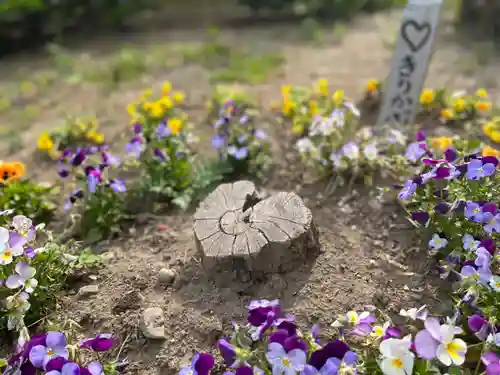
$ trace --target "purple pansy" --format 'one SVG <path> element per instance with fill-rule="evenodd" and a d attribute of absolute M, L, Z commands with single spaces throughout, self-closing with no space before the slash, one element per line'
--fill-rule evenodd
<path fill-rule="evenodd" d="M 500 358 L 496 353 L 492 352 L 487 352 L 489 353 L 486 353 L 481 356 L 481 360 L 486 367 L 486 375 L 500 375 Z"/>
<path fill-rule="evenodd" d="M 235 362 L 237 361 L 237 357 L 235 349 L 235 347 L 225 339 L 219 339 L 217 342 L 217 346 L 221 355 L 225 361 L 227 366 L 230 367 L 236 367 Z"/>
<path fill-rule="evenodd" d="M 197 353 L 192 360 L 191 364 L 187 366 L 180 370 L 179 375 L 208 375 L 213 367 L 215 362 L 213 356 L 207 353 Z"/>
<path fill-rule="evenodd" d="M 469 201 L 467 203 L 466 201 L 464 213 L 466 218 L 470 220 L 478 223 L 482 222 L 484 218 L 484 214 L 482 211 L 481 207 L 478 203 Z"/>
<path fill-rule="evenodd" d="M 213 148 L 218 150 L 224 147 L 225 143 L 225 139 L 223 136 L 219 135 L 214 135 L 216 136 L 212 137 L 212 146 Z"/>
<path fill-rule="evenodd" d="M 495 215 L 490 212 L 485 212 L 481 220 L 485 223 L 484 228 L 485 232 L 489 234 L 495 233 L 499 233 L 500 231 L 500 213 L 496 214 Z"/>
<path fill-rule="evenodd" d="M 473 159 L 468 163 L 467 170 L 467 178 L 470 180 L 478 180 L 485 177 L 493 175 L 495 172 L 496 168 L 494 164 L 490 163 L 483 164 L 482 160 L 477 159 Z"/>
<path fill-rule="evenodd" d="M 109 350 L 113 345 L 115 341 L 113 335 L 105 333 L 99 333 L 93 338 L 86 339 L 81 342 L 80 345 L 81 348 L 88 348 L 93 350 L 97 352 L 104 352 Z"/>
<path fill-rule="evenodd" d="M 476 267 L 472 265 L 466 265 L 461 269 L 460 274 L 464 277 L 473 277 L 477 279 L 481 284 L 487 284 L 490 280 L 492 276 L 492 273 L 489 267 Z"/>
<path fill-rule="evenodd" d="M 125 183 L 121 180 L 117 179 L 112 179 L 114 180 L 110 180 L 110 186 L 112 190 L 119 193 L 126 192 L 127 190 Z"/>
<path fill-rule="evenodd" d="M 125 149 L 128 154 L 132 154 L 133 155 L 137 158 L 139 158 L 143 152 L 145 148 L 144 142 L 142 138 L 138 136 L 134 137 L 133 137 L 131 141 L 126 145 Z"/>
<path fill-rule="evenodd" d="M 401 190 L 398 194 L 398 198 L 401 199 L 406 200 L 412 197 L 416 190 L 417 186 L 417 184 L 412 180 L 407 180 L 403 185 L 403 186 Z"/>
<path fill-rule="evenodd" d="M 59 332 L 51 331 L 47 333 L 45 340 L 45 345 L 40 344 L 35 346 L 30 350 L 29 354 L 29 358 L 32 364 L 36 367 L 40 369 L 44 368 L 48 361 L 55 357 L 60 357 L 68 359 L 69 355 L 68 349 L 66 347 L 67 344 L 65 335 Z"/>
<path fill-rule="evenodd" d="M 409 144 L 407 150 L 405 153 L 405 158 L 414 163 L 414 162 L 418 161 L 421 157 L 425 155 L 426 151 L 425 147 L 421 144 L 417 142 L 416 142 Z"/>

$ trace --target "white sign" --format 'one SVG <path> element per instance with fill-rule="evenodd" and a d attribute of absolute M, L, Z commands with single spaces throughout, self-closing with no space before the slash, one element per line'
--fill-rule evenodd
<path fill-rule="evenodd" d="M 413 124 L 419 108 L 419 99 L 422 90 L 431 56 L 443 0 L 411 0 L 405 9 L 399 31 L 399 35 L 390 71 L 384 86 L 383 98 L 378 118 L 377 125 L 391 125 L 395 124 L 404 125 Z"/>

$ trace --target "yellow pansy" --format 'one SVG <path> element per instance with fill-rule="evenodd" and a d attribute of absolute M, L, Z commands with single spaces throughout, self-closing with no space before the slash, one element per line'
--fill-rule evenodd
<path fill-rule="evenodd" d="M 89 140 L 97 144 L 102 144 L 104 141 L 104 135 L 101 133 L 92 130 L 88 132 L 87 132 L 86 136 L 88 140 Z"/>
<path fill-rule="evenodd" d="M 490 131 L 490 134 L 487 134 L 490 139 L 496 143 L 500 143 L 500 130 L 495 130 L 497 129 Z"/>
<path fill-rule="evenodd" d="M 372 79 L 368 81 L 366 85 L 366 91 L 369 93 L 374 93 L 378 91 L 378 86 L 379 82 L 376 80 Z"/>
<path fill-rule="evenodd" d="M 454 140 L 450 137 L 438 137 L 431 140 L 431 147 L 441 149 L 439 150 L 444 151 L 452 145 L 453 141 Z"/>
<path fill-rule="evenodd" d="M 320 79 L 317 84 L 317 90 L 320 95 L 325 97 L 329 95 L 328 80 L 326 79 Z"/>
<path fill-rule="evenodd" d="M 483 131 L 486 135 L 490 136 L 493 132 L 494 131 L 496 130 L 497 126 L 496 124 L 492 122 L 489 122 L 483 125 Z"/>
<path fill-rule="evenodd" d="M 500 156 L 500 151 L 490 146 L 484 146 L 482 150 L 482 155 L 483 157 L 490 156 Z"/>
<path fill-rule="evenodd" d="M 160 101 L 157 101 L 152 103 L 152 106 L 150 110 L 150 115 L 153 117 L 158 118 L 163 116 L 165 112 L 165 108 L 164 107 Z"/>
<path fill-rule="evenodd" d="M 152 110 L 150 109 L 153 107 L 153 103 L 149 102 L 145 102 L 144 104 L 143 102 L 142 108 L 146 111 Z"/>
<path fill-rule="evenodd" d="M 182 127 L 182 123 L 181 120 L 175 118 L 168 121 L 168 125 L 172 132 L 172 134 L 178 134 L 180 131 Z"/>
<path fill-rule="evenodd" d="M 173 92 L 172 94 L 172 98 L 174 102 L 178 104 L 182 104 L 184 102 L 185 96 L 182 92 Z"/>
<path fill-rule="evenodd" d="M 157 103 L 162 106 L 166 109 L 170 109 L 173 106 L 171 98 L 167 96 L 165 96 L 161 98 Z"/>
<path fill-rule="evenodd" d="M 290 100 L 286 100 L 283 104 L 283 113 L 288 116 L 291 115 L 296 106 L 294 102 Z"/>
<path fill-rule="evenodd" d="M 452 109 L 450 108 L 443 108 L 440 112 L 440 118 L 443 120 L 452 120 L 454 117 L 454 113 Z"/>
<path fill-rule="evenodd" d="M 318 114 L 319 110 L 318 104 L 316 100 L 311 100 L 309 104 L 309 113 L 312 115 Z"/>
<path fill-rule="evenodd" d="M 492 103 L 487 101 L 478 101 L 475 105 L 476 110 L 482 112 L 490 110 L 492 106 Z"/>
<path fill-rule="evenodd" d="M 465 108 L 466 102 L 463 98 L 456 98 L 453 104 L 454 109 L 458 112 L 462 112 Z"/>
<path fill-rule="evenodd" d="M 170 92 L 172 89 L 172 84 L 168 81 L 167 81 L 163 84 L 162 89 L 162 94 L 165 96 L 167 96 Z"/>
<path fill-rule="evenodd" d="M 432 104 L 434 100 L 435 96 L 434 90 L 430 89 L 425 89 L 421 92 L 420 99 L 420 103 L 426 105 Z"/>
<path fill-rule="evenodd" d="M 332 101 L 337 105 L 341 104 L 343 102 L 344 98 L 344 91 L 342 90 L 336 90 L 332 96 Z"/>
<path fill-rule="evenodd" d="M 291 85 L 287 84 L 288 85 L 283 85 L 281 88 L 281 93 L 283 97 L 285 99 L 289 97 L 291 92 Z"/>
<path fill-rule="evenodd" d="M 48 151 L 52 149 L 54 145 L 54 143 L 50 136 L 46 133 L 42 133 L 38 139 L 37 144 L 38 149 L 45 151 Z"/>
<path fill-rule="evenodd" d="M 482 88 L 481 88 L 476 91 L 476 95 L 481 98 L 488 98 L 488 94 L 486 90 Z"/>

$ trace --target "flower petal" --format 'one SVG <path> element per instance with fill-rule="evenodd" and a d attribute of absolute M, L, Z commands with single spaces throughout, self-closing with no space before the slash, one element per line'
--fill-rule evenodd
<path fill-rule="evenodd" d="M 306 353 L 303 350 L 299 349 L 294 349 L 289 352 L 288 353 L 288 357 L 294 369 L 301 370 L 303 370 L 302 369 L 306 363 L 307 357 Z"/>
<path fill-rule="evenodd" d="M 23 285 L 23 281 L 21 277 L 18 275 L 10 275 L 7 279 L 5 283 L 6 287 L 10 289 L 15 289 Z"/>
<path fill-rule="evenodd" d="M 441 344 L 440 344 L 437 350 L 437 356 L 438 360 L 446 366 L 450 366 L 452 363 L 452 359 L 445 345 Z"/>
<path fill-rule="evenodd" d="M 87 366 L 87 368 L 92 375 L 101 375 L 103 371 L 102 372 L 103 368 L 102 365 L 98 362 L 100 361 L 92 361 L 94 362 L 90 362 Z"/>
<path fill-rule="evenodd" d="M 65 335 L 63 333 L 52 331 L 51 331 L 47 333 L 46 342 L 46 346 L 53 349 L 60 348 L 65 348 L 67 343 Z"/>
<path fill-rule="evenodd" d="M 38 345 L 33 347 L 29 353 L 29 358 L 31 362 L 34 366 L 38 368 L 42 368 L 44 360 L 46 353 L 46 347 L 42 345 Z"/>
<path fill-rule="evenodd" d="M 195 365 L 195 369 L 198 374 L 199 375 L 208 375 L 210 371 L 213 367 L 215 363 L 214 359 L 212 355 L 207 353 L 201 353 L 199 356 L 198 360 Z"/>
<path fill-rule="evenodd" d="M 424 325 L 427 331 L 431 334 L 434 339 L 440 341 L 441 337 L 441 330 L 440 332 L 441 326 L 439 320 L 433 317 L 429 317 L 424 323 Z"/>
<path fill-rule="evenodd" d="M 415 337 L 415 345 L 417 353 L 421 358 L 425 359 L 430 360 L 435 358 L 437 354 L 437 350 L 439 343 L 430 333 L 430 332 L 426 330 L 421 330 Z"/>
<path fill-rule="evenodd" d="M 3 227 L 0 227 L 0 245 L 2 245 L 6 244 L 9 240 L 10 233 L 9 230 Z"/>
<path fill-rule="evenodd" d="M 62 366 L 61 374 L 64 375 L 79 375 L 80 373 L 80 368 L 76 363 L 72 362 L 68 362 Z"/>

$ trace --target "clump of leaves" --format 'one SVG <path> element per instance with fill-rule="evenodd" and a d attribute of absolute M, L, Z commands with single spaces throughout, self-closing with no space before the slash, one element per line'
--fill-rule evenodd
<path fill-rule="evenodd" d="M 99 130 L 99 124 L 96 118 L 89 117 L 87 118 L 68 118 L 62 127 L 57 128 L 50 132 L 43 132 L 38 139 L 37 146 L 38 150 L 46 153 L 54 159 L 60 158 L 61 152 L 67 148 L 75 149 L 76 147 L 93 146 L 103 145 L 105 141 L 104 135 Z"/>
<path fill-rule="evenodd" d="M 194 167 L 193 154 L 189 146 L 197 140 L 189 130 L 189 126 L 187 115 L 177 107 L 183 102 L 183 95 L 178 92 L 171 92 L 171 85 L 167 82 L 163 88 L 162 94 L 159 98 L 152 100 L 148 99 L 151 95 L 144 96 L 136 103 L 128 106 L 133 120 L 133 135 L 126 147 L 128 157 L 128 165 L 136 168 L 140 176 L 139 181 L 139 196 L 148 198 L 157 202 L 173 203 L 183 209 L 188 207 L 194 194 L 192 183 L 194 176 Z"/>
<path fill-rule="evenodd" d="M 14 209 L 17 213 L 28 216 L 39 222 L 48 222 L 52 219 L 56 206 L 54 202 L 54 196 L 60 190 L 54 186 L 41 184 L 29 179 L 24 179 L 10 182 L 0 187 L 0 209 L 5 210 Z M 4 224 L 4 217 L 0 216 L 0 224 Z"/>
<path fill-rule="evenodd" d="M 121 166 L 121 160 L 108 151 L 106 147 L 96 148 L 81 148 L 74 152 L 66 150 L 61 157 L 59 165 L 59 174 L 68 185 L 73 189 L 63 205 L 66 212 L 72 209 L 76 210 L 79 218 L 77 227 L 74 231 L 89 242 L 94 242 L 102 239 L 111 237 L 121 232 L 124 221 L 130 218 L 126 207 L 127 189 L 124 182 L 120 179 L 112 177 L 115 168 Z"/>
<path fill-rule="evenodd" d="M 220 162 L 226 165 L 228 172 L 225 176 L 230 179 L 246 175 L 254 176 L 260 179 L 271 164 L 270 149 L 267 134 L 255 125 L 256 111 L 244 105 L 238 105 L 235 101 L 229 100 L 224 103 L 219 111 L 219 117 L 214 126 L 217 133 L 212 139 L 212 145 L 219 155 Z"/>
<path fill-rule="evenodd" d="M 88 266 L 84 259 L 69 254 L 77 249 L 56 243 L 51 232 L 46 231 L 43 224 L 34 227 L 32 220 L 23 215 L 17 215 L 12 218 L 4 212 L 2 216 L 3 226 L 0 226 L 0 240 L 2 251 L 2 261 L 0 267 L 0 300 L 5 301 L 0 307 L 0 332 L 4 333 L 8 330 L 19 332 L 21 337 L 27 333 L 27 327 L 36 324 L 55 308 L 56 301 L 60 292 L 65 288 L 67 278 L 77 266 L 84 267 Z"/>

